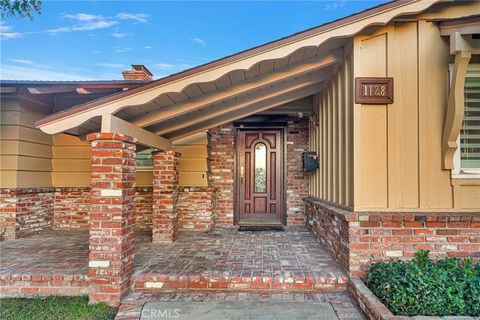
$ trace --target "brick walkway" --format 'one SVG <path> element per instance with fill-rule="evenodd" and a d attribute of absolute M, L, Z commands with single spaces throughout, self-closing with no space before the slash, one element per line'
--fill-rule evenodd
<path fill-rule="evenodd" d="M 138 246 L 135 261 L 137 266 L 135 270 L 136 286 L 135 290 L 144 292 L 171 289 L 255 290 L 294 290 L 343 291 L 348 277 L 328 253 L 304 227 L 296 227 L 284 232 L 279 231 L 240 232 L 235 229 L 217 229 L 209 233 L 182 233 L 175 243 L 167 245 L 150 244 L 145 233 L 141 241 L 142 245 Z"/>
<path fill-rule="evenodd" d="M 347 276 L 327 252 L 305 228 L 298 227 L 282 231 L 239 232 L 235 229 L 217 229 L 209 233 L 187 232 L 180 233 L 177 241 L 171 244 L 152 244 L 149 232 L 137 232 L 136 239 L 135 271 L 134 275 L 135 291 L 145 292 L 166 290 L 171 291 L 213 290 L 298 291 L 345 291 Z M 25 285 L 7 281 L 35 281 L 32 279 L 43 279 L 42 287 L 52 280 L 83 281 L 82 288 L 86 285 L 88 269 L 88 233 L 79 231 L 49 231 L 38 235 L 1 243 L 0 274 L 4 286 Z"/>
<path fill-rule="evenodd" d="M 136 320 L 140 318 L 142 307 L 146 302 L 165 301 L 214 301 L 247 302 L 260 302 L 265 303 L 274 302 L 297 303 L 308 303 L 329 302 L 333 307 L 339 320 L 361 320 L 365 319 L 355 304 L 346 293 L 270 293 L 227 292 L 187 292 L 183 293 L 133 293 L 124 300 L 115 319 L 118 320 Z"/>

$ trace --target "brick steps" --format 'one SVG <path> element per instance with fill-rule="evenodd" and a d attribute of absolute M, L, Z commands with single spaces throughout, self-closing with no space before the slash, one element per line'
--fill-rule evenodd
<path fill-rule="evenodd" d="M 62 295 L 73 296 L 79 296 L 88 294 L 88 276 L 79 274 L 66 275 L 58 274 L 23 274 L 25 275 L 0 274 L 0 297 L 14 297 L 19 296 L 23 297 L 34 296 Z"/>
<path fill-rule="evenodd" d="M 142 275 L 134 277 L 134 292 L 146 292 L 179 291 L 183 292 L 194 291 L 244 291 L 267 292 L 341 292 L 346 291 L 348 281 L 348 277 L 342 275 L 336 276 L 332 275 L 323 277 L 299 277 L 295 278 L 289 277 L 227 277 L 205 276 L 194 276 Z"/>

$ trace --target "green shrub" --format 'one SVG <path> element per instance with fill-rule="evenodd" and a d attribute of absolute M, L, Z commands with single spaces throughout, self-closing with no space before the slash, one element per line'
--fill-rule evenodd
<path fill-rule="evenodd" d="M 5 320 L 29 320 L 33 319 L 52 320 L 113 320 L 117 310 L 102 303 L 89 305 L 87 296 L 79 297 L 49 296 L 51 297 L 23 298 L 4 298 L 0 299 L 0 319 Z"/>
<path fill-rule="evenodd" d="M 416 315 L 435 316 L 447 316 L 451 315 L 474 316 L 480 316 L 480 264 L 473 265 L 471 258 L 466 259 L 450 258 L 434 261 L 428 258 L 429 251 L 419 251 L 414 260 L 408 261 L 395 260 L 388 262 L 379 262 L 373 264 L 366 278 L 366 284 L 375 295 L 396 315 L 403 315 L 412 316 Z"/>

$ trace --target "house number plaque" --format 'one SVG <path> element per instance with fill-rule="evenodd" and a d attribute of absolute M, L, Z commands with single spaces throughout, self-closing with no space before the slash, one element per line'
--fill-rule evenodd
<path fill-rule="evenodd" d="M 384 105 L 393 103 L 393 78 L 359 77 L 355 79 L 355 103 L 360 104 L 380 104 Z"/>

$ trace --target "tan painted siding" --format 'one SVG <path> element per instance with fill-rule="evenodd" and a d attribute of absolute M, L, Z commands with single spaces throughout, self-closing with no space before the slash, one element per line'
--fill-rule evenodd
<path fill-rule="evenodd" d="M 209 148 L 209 137 L 207 132 L 202 132 L 180 139 L 173 141 L 173 149 L 181 153 L 182 155 L 180 159 L 180 169 L 179 184 L 182 186 L 208 186 L 208 175 L 210 174 L 209 157 L 210 153 Z"/>
<path fill-rule="evenodd" d="M 85 141 L 82 141 L 77 137 L 65 134 L 58 134 L 53 136 L 53 157 L 52 161 L 53 167 L 53 183 L 55 187 L 88 187 L 90 183 L 91 155 L 91 148 L 89 143 Z"/>
<path fill-rule="evenodd" d="M 316 151 L 319 156 L 319 169 L 310 174 L 309 193 L 314 196 L 345 207 L 353 207 L 353 181 L 352 168 L 353 164 L 352 120 L 352 72 L 352 58 L 347 47 L 344 63 L 340 65 L 332 76 L 330 84 L 319 94 L 314 98 L 314 110 L 318 118 L 318 124 L 310 123 L 310 149 Z"/>
<path fill-rule="evenodd" d="M 441 37 L 435 23 L 424 20 L 408 22 L 396 22 L 382 28 L 371 34 L 360 34 L 354 38 L 354 77 L 376 76 L 377 77 L 394 77 L 394 103 L 389 105 L 354 105 L 354 150 L 355 210 L 362 211 L 374 210 L 379 211 L 478 211 L 480 207 L 480 179 L 457 180 L 451 179 L 449 170 L 442 170 L 441 157 L 442 134 L 448 93 L 448 65 L 451 60 L 448 40 Z"/>
<path fill-rule="evenodd" d="M 53 158 L 53 182 L 55 187 L 72 187 L 89 186 L 90 180 L 90 156 L 91 148 L 89 143 L 82 141 L 76 137 L 64 134 L 54 135 Z M 173 142 L 174 150 L 182 153 L 180 164 L 180 185 L 185 186 L 207 186 L 207 175 L 209 171 L 208 164 L 208 138 L 206 133 L 200 133 Z M 153 178 L 152 169 L 143 169 L 137 170 L 136 179 L 136 186 L 151 186 Z"/>
<path fill-rule="evenodd" d="M 51 178 L 52 165 L 51 161 L 52 155 L 52 136 L 43 133 L 34 127 L 33 121 L 46 115 L 44 107 L 30 100 L 20 99 L 16 96 L 2 95 L 0 103 L 1 107 L 0 112 L 0 183 L 1 188 L 16 187 L 27 187 L 52 186 L 52 176 Z"/>

